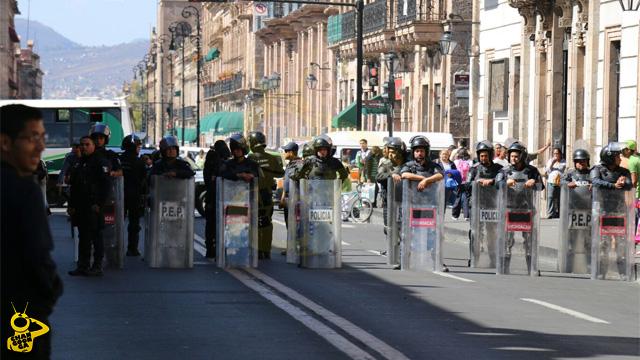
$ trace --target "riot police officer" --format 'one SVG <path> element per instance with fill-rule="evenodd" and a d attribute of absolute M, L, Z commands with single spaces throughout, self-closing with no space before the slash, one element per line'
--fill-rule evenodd
<path fill-rule="evenodd" d="M 401 169 L 401 178 L 420 182 L 417 187 L 418 191 L 423 191 L 425 187 L 429 187 L 432 183 L 444 179 L 442 167 L 429 159 L 430 143 L 428 139 L 425 136 L 419 135 L 410 139 L 410 146 L 413 156 L 413 160 L 406 162 Z"/>
<path fill-rule="evenodd" d="M 628 169 L 620 167 L 622 149 L 626 148 L 628 144 L 621 142 L 612 142 L 602 148 L 600 154 L 601 163 L 593 167 L 590 173 L 590 177 L 593 187 L 623 191 L 629 191 L 633 188 L 631 180 L 631 175 Z M 608 271 L 608 251 L 611 247 L 612 237 L 616 239 L 615 244 L 615 248 L 617 256 L 617 265 L 620 276 L 623 277 L 629 276 L 626 272 L 625 266 L 626 260 L 625 247 L 627 246 L 625 237 L 620 236 L 603 236 L 601 240 L 601 246 L 598 250 L 601 254 L 601 263 L 598 267 L 599 273 L 595 276 L 599 279 L 603 279 Z M 619 199 L 612 198 L 600 205 L 605 213 L 614 213 L 618 212 L 625 207 L 624 202 Z M 625 211 L 632 211 L 630 208 Z"/>
<path fill-rule="evenodd" d="M 302 161 L 300 167 L 294 170 L 290 177 L 293 180 L 307 179 L 320 180 L 333 180 L 339 177 L 343 183 L 349 177 L 349 172 L 338 159 L 333 157 L 336 150 L 330 137 L 326 135 L 318 135 L 313 141 L 311 146 L 315 152 L 315 156 L 311 156 Z"/>
<path fill-rule="evenodd" d="M 68 273 L 73 276 L 103 276 L 102 263 L 104 252 L 104 244 L 101 230 L 104 226 L 104 216 L 100 210 L 107 201 L 111 189 L 110 178 L 110 169 L 106 160 L 98 155 L 95 151 L 95 145 L 93 139 L 87 135 L 80 139 L 81 155 L 80 160 L 73 169 L 71 180 L 71 190 L 68 211 L 72 218 L 73 224 L 78 227 L 79 244 L 77 269 Z M 94 249 L 93 255 L 94 261 L 93 266 L 89 268 L 92 244 Z"/>
<path fill-rule="evenodd" d="M 179 142 L 175 136 L 166 136 L 161 140 L 159 145 L 161 158 L 154 163 L 149 173 L 151 175 L 162 175 L 166 178 L 174 178 L 187 179 L 192 178 L 195 174 L 187 162 L 178 157 L 179 149 Z"/>
<path fill-rule="evenodd" d="M 388 178 L 393 178 L 394 183 L 398 184 L 402 182 L 401 172 L 406 156 L 406 145 L 400 138 L 395 137 L 387 139 L 385 146 L 387 157 L 381 160 L 378 169 L 375 180 L 380 184 L 382 202 L 384 226 L 384 233 L 387 233 L 387 213 L 388 211 L 387 206 Z"/>
<path fill-rule="evenodd" d="M 110 177 L 116 177 L 123 176 L 122 167 L 117 153 L 112 150 L 105 149 L 110 140 L 111 132 L 109 127 L 102 123 L 98 123 L 93 125 L 90 131 L 90 136 L 94 141 L 96 150 L 95 151 L 97 155 L 106 159 L 110 170 Z"/>
<path fill-rule="evenodd" d="M 524 183 L 525 187 L 530 188 L 534 187 L 539 183 L 542 190 L 544 187 L 542 179 L 537 168 L 528 164 L 528 152 L 526 146 L 518 141 L 514 141 L 508 148 L 507 152 L 510 165 L 501 169 L 495 179 L 496 187 L 499 189 L 505 186 L 513 187 L 520 183 Z M 526 254 L 525 255 L 528 269 L 531 267 L 531 242 L 532 240 L 530 232 L 522 232 Z M 504 261 L 505 272 L 509 271 L 511 256 L 511 250 L 515 241 L 513 232 L 509 232 L 508 249 Z M 529 204 L 529 200 L 525 197 L 516 197 L 512 203 L 506 205 L 509 207 L 529 208 L 534 204 Z"/>
<path fill-rule="evenodd" d="M 588 151 L 583 149 L 576 149 L 573 153 L 574 168 L 570 169 L 563 174 L 560 181 L 560 185 L 566 185 L 570 188 L 575 188 L 581 186 L 587 186 L 592 187 L 590 177 L 590 155 Z"/>
<path fill-rule="evenodd" d="M 142 143 L 138 136 L 132 134 L 125 137 L 122 142 L 121 149 L 125 151 L 119 157 L 122 168 L 124 179 L 124 200 L 125 214 L 127 214 L 129 219 L 128 232 L 128 244 L 126 256 L 139 256 L 140 252 L 138 248 L 140 225 L 139 223 L 144 204 L 143 193 L 144 195 L 144 182 L 146 170 L 146 165 L 144 161 L 138 157 Z"/>
<path fill-rule="evenodd" d="M 285 160 L 289 161 L 285 169 L 283 185 L 283 192 L 279 207 L 284 209 L 284 213 L 285 223 L 288 230 L 288 209 L 290 200 L 289 197 L 289 192 L 291 184 L 289 177 L 293 170 L 302 159 L 299 158 L 297 154 L 298 154 L 299 146 L 295 142 L 291 142 L 282 148 L 284 153 Z"/>
<path fill-rule="evenodd" d="M 472 202 L 472 184 L 475 182 L 484 187 L 490 186 L 495 184 L 495 179 L 499 172 L 504 166 L 493 162 L 495 155 L 495 151 L 493 145 L 488 140 L 484 140 L 476 144 L 475 148 L 477 158 L 479 162 L 473 165 L 469 171 L 466 181 L 462 184 L 470 205 Z M 484 223 L 486 232 L 485 236 L 489 238 L 495 238 L 496 232 L 496 224 Z M 497 209 L 497 199 L 490 199 L 494 201 L 494 204 L 484 204 Z M 473 256 L 472 242 L 470 240 L 470 254 Z M 492 262 L 490 266 L 492 267 L 494 258 L 491 258 Z M 471 266 L 471 259 L 467 265 Z"/>
<path fill-rule="evenodd" d="M 216 258 L 216 242 L 214 241 L 216 232 L 216 178 L 219 174 L 221 164 L 232 156 L 226 143 L 219 139 L 208 152 L 206 156 L 203 172 L 203 176 L 206 190 L 205 197 L 205 219 L 206 217 L 205 234 L 206 258 Z"/>
<path fill-rule="evenodd" d="M 259 196 L 259 222 L 258 226 L 259 237 L 259 259 L 261 252 L 264 259 L 270 259 L 273 236 L 273 227 L 272 223 L 273 207 L 272 192 L 276 190 L 276 186 L 275 177 L 281 177 L 285 174 L 276 157 L 265 152 L 266 144 L 266 137 L 261 131 L 255 131 L 250 133 L 248 137 L 250 148 L 253 153 L 248 156 L 257 163 L 262 169 L 264 176 L 259 178 L 259 188 L 268 190 L 268 196 Z"/>

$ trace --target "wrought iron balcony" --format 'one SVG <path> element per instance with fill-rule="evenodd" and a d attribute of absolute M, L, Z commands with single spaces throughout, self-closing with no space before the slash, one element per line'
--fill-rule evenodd
<path fill-rule="evenodd" d="M 184 107 L 184 118 L 187 119 L 194 118 L 195 110 L 195 106 L 186 106 L 188 107 Z M 182 119 L 183 113 L 183 109 L 181 108 L 176 108 L 172 109 L 172 118 L 177 118 Z"/>
<path fill-rule="evenodd" d="M 364 34 L 366 34 L 380 30 L 386 28 L 387 24 L 387 0 L 378 0 L 374 2 L 369 4 L 364 7 L 364 23 L 363 30 Z"/>
<path fill-rule="evenodd" d="M 342 35 L 341 40 L 352 39 L 356 37 L 356 14 L 354 9 L 349 11 L 342 14 Z"/>
<path fill-rule="evenodd" d="M 215 82 L 211 84 L 206 84 L 204 87 L 204 98 L 208 98 L 225 94 L 232 93 L 242 88 L 242 73 L 237 73 L 230 79 Z"/>
<path fill-rule="evenodd" d="M 338 42 L 342 40 L 342 14 L 338 14 L 328 18 L 327 35 L 327 43 L 333 43 Z"/>
<path fill-rule="evenodd" d="M 413 21 L 429 22 L 432 21 L 434 22 L 443 20 L 445 15 L 443 9 L 443 0 L 397 0 L 397 16 L 396 20 L 398 25 L 403 25 Z"/>

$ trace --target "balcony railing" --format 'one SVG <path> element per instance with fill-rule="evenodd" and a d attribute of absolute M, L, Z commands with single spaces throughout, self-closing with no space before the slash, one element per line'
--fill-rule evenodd
<path fill-rule="evenodd" d="M 204 98 L 208 98 L 225 94 L 232 93 L 242 88 L 242 73 L 237 73 L 230 79 L 215 82 L 204 86 Z"/>
<path fill-rule="evenodd" d="M 342 40 L 342 14 L 338 14 L 328 18 L 327 34 L 327 43 L 333 43 L 338 42 Z"/>
<path fill-rule="evenodd" d="M 374 2 L 369 4 L 364 7 L 364 12 L 363 16 L 364 20 L 363 33 L 366 34 L 380 30 L 386 28 L 387 24 L 387 0 L 378 0 Z"/>
<path fill-rule="evenodd" d="M 397 24 L 402 25 L 414 21 L 439 21 L 444 19 L 444 11 L 440 11 L 444 5 L 441 0 L 398 0 L 397 5 Z"/>
<path fill-rule="evenodd" d="M 342 35 L 341 40 L 351 39 L 356 37 L 356 15 L 355 10 L 351 10 L 342 14 Z"/>
<path fill-rule="evenodd" d="M 184 117 L 185 119 L 189 119 L 194 117 L 195 110 L 195 106 L 186 106 L 188 107 L 184 107 Z M 182 118 L 183 114 L 182 108 L 174 108 L 176 109 L 172 109 L 172 118 Z"/>

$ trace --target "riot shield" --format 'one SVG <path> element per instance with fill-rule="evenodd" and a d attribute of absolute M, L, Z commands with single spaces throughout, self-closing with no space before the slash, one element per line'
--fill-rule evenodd
<path fill-rule="evenodd" d="M 289 182 L 288 209 L 288 223 L 287 238 L 286 261 L 288 263 L 300 264 L 300 239 L 301 235 L 299 195 L 299 182 L 289 179 L 284 179 Z"/>
<path fill-rule="evenodd" d="M 387 189 L 387 265 L 394 265 L 399 263 L 400 234 L 401 230 L 402 222 L 401 214 L 402 210 L 402 183 L 396 184 L 390 176 L 387 181 L 388 182 Z"/>
<path fill-rule="evenodd" d="M 104 242 L 105 266 L 113 268 L 123 268 L 124 264 L 124 238 L 125 234 L 124 217 L 124 177 L 111 178 L 111 191 L 107 202 L 103 208 L 103 212 L 105 219 L 105 228 L 102 230 Z"/>
<path fill-rule="evenodd" d="M 301 226 L 300 265 L 307 268 L 340 268 L 342 251 L 341 217 L 341 180 L 310 180 L 302 179 L 300 183 L 300 222 Z"/>
<path fill-rule="evenodd" d="M 518 183 L 514 187 L 503 185 L 498 192 L 498 240 L 496 264 L 497 274 L 527 274 L 531 276 L 538 276 L 539 226 L 539 196 L 541 185 L 530 188 L 525 187 L 523 183 Z"/>
<path fill-rule="evenodd" d="M 494 185 L 484 186 L 474 181 L 472 184 L 472 189 L 470 223 L 470 267 L 496 269 L 497 232 L 498 228 L 498 192 Z"/>
<path fill-rule="evenodd" d="M 221 268 L 256 268 L 258 264 L 258 179 L 254 178 L 250 183 L 243 181 L 233 181 L 218 177 L 216 181 L 217 190 L 216 197 L 217 215 L 217 234 L 216 238 L 217 244 L 217 266 Z"/>
<path fill-rule="evenodd" d="M 193 268 L 194 236 L 195 183 L 193 179 L 181 179 L 175 178 L 167 179 L 160 175 L 150 176 L 149 199 L 150 208 L 147 215 L 148 224 L 145 235 L 145 253 L 144 260 L 150 268 Z"/>
<path fill-rule="evenodd" d="M 635 276 L 632 271 L 634 260 L 634 243 L 633 238 L 635 221 L 633 208 L 634 200 L 633 191 L 626 191 L 619 189 L 606 189 L 593 187 L 591 235 L 592 240 L 591 273 L 591 279 L 610 279 L 626 281 L 633 281 Z M 610 266 L 614 262 L 616 266 Z"/>
<path fill-rule="evenodd" d="M 560 229 L 561 233 L 558 239 L 558 255 L 557 266 L 558 272 L 564 273 L 585 274 L 590 274 L 591 254 L 591 191 L 588 185 L 580 186 L 572 189 L 565 185 L 561 187 L 560 208 Z"/>
<path fill-rule="evenodd" d="M 420 193 L 417 189 L 418 181 L 412 181 L 405 179 L 403 183 L 402 220 L 402 240 L 400 252 L 400 261 L 402 270 L 441 271 L 443 263 L 443 258 L 444 200 L 444 181 L 439 181 L 426 188 Z"/>

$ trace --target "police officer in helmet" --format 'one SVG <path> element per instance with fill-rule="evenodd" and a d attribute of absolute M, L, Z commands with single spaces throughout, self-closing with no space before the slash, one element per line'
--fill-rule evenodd
<path fill-rule="evenodd" d="M 143 141 L 133 133 L 125 137 L 122 142 L 121 149 L 125 151 L 119 157 L 122 168 L 124 179 L 124 198 L 125 214 L 129 216 L 128 235 L 128 246 L 126 256 L 139 256 L 140 252 L 138 248 L 140 226 L 139 222 L 144 205 L 144 201 L 143 197 L 144 191 L 144 182 L 146 170 L 146 163 L 138 156 Z"/>
<path fill-rule="evenodd" d="M 219 171 L 222 163 L 231 157 L 231 153 L 226 143 L 221 140 L 217 140 L 208 152 L 206 156 L 203 172 L 203 176 L 206 189 L 205 198 L 205 219 L 206 217 L 205 234 L 206 258 L 216 258 L 216 244 L 215 240 L 216 232 L 216 179 L 219 175 Z"/>
<path fill-rule="evenodd" d="M 178 157 L 179 149 L 179 142 L 175 136 L 166 136 L 161 140 L 159 145 L 161 158 L 155 162 L 150 170 L 150 175 L 162 175 L 166 178 L 174 178 L 187 179 L 192 178 L 195 174 L 187 162 Z"/>
<path fill-rule="evenodd" d="M 590 178 L 593 186 L 599 188 L 623 191 L 629 191 L 633 188 L 630 171 L 620 166 L 622 150 L 629 146 L 625 142 L 612 142 L 602 148 L 600 154 L 601 163 L 593 167 L 590 173 Z M 625 252 L 626 240 L 624 236 L 603 236 L 600 249 L 601 257 L 601 262 L 598 267 L 597 279 L 602 279 L 606 276 L 609 267 L 608 262 L 608 254 L 611 247 L 612 237 L 615 237 L 615 248 L 617 256 L 617 265 L 619 274 L 624 281 L 629 274 L 626 273 L 626 256 Z M 625 206 L 624 202 L 617 198 L 614 198 L 601 204 L 602 210 L 606 213 L 613 213 L 620 212 Z M 626 209 L 626 211 L 631 211 L 631 209 Z"/>
<path fill-rule="evenodd" d="M 75 166 L 72 172 L 69 207 L 67 211 L 72 217 L 73 224 L 78 227 L 79 246 L 78 251 L 78 261 L 76 270 L 69 271 L 69 275 L 76 276 L 103 276 L 102 263 L 104 255 L 104 243 L 102 233 L 104 226 L 104 217 L 102 209 L 109 197 L 111 189 L 109 168 L 106 159 L 96 153 L 94 141 L 91 137 L 85 136 L 80 139 L 81 153 L 81 159 Z M 92 245 L 94 250 L 93 255 L 94 263 L 89 269 Z"/>
<path fill-rule="evenodd" d="M 106 159 L 109 167 L 111 177 L 118 177 L 123 176 L 122 167 L 117 153 L 112 150 L 105 149 L 110 140 L 111 132 L 109 127 L 102 123 L 97 123 L 90 129 L 90 136 L 93 140 L 95 144 L 95 151 L 97 155 Z"/>
<path fill-rule="evenodd" d="M 262 169 L 264 176 L 259 178 L 259 188 L 269 190 L 266 192 L 260 192 L 268 195 L 259 199 L 259 251 L 259 258 L 271 259 L 271 249 L 273 237 L 273 227 L 272 223 L 273 207 L 271 192 L 277 189 L 275 178 L 284 176 L 284 170 L 279 164 L 275 156 L 270 154 L 266 153 L 266 137 L 261 131 L 253 131 L 248 136 L 249 143 L 252 153 L 248 156 L 257 163 Z"/>
<path fill-rule="evenodd" d="M 400 138 L 395 137 L 391 138 L 388 138 L 385 147 L 387 154 L 387 158 L 383 158 L 378 166 L 378 170 L 376 176 L 376 181 L 380 184 L 382 201 L 384 229 L 385 235 L 387 231 L 387 215 L 388 179 L 392 178 L 395 184 L 400 184 L 402 180 L 401 175 L 401 170 L 406 158 L 406 145 Z"/>
<path fill-rule="evenodd" d="M 528 188 L 532 188 L 539 184 L 541 189 L 544 189 L 542 178 L 537 168 L 528 164 L 528 152 L 526 146 L 518 141 L 514 141 L 508 148 L 507 152 L 510 165 L 502 168 L 496 177 L 496 187 L 500 189 L 505 186 L 515 187 L 519 183 Z M 531 266 L 531 232 L 522 232 L 526 254 L 525 254 L 528 270 Z M 511 249 L 515 243 L 514 234 L 510 231 L 509 236 L 507 253 L 504 260 L 505 273 L 509 272 L 511 256 Z M 516 197 L 513 203 L 507 204 L 510 207 L 519 207 L 526 208 L 532 206 L 526 197 Z"/>
<path fill-rule="evenodd" d="M 588 186 L 592 188 L 590 177 L 590 155 L 588 151 L 584 149 L 578 149 L 573 152 L 572 156 L 574 163 L 574 168 L 570 169 L 563 174 L 560 181 L 560 185 L 566 185 L 570 188 L 575 188 L 579 186 Z"/>
<path fill-rule="evenodd" d="M 290 178 L 294 180 L 306 179 L 321 180 L 333 180 L 339 177 L 343 183 L 348 177 L 349 173 L 346 168 L 342 165 L 341 161 L 333 157 L 336 150 L 330 137 L 326 135 L 320 135 L 314 138 L 311 146 L 315 152 L 315 156 L 308 157 L 302 162 L 301 166 L 290 175 Z"/>
<path fill-rule="evenodd" d="M 432 183 L 439 181 L 444 179 L 443 170 L 439 165 L 429 159 L 430 143 L 428 139 L 425 136 L 419 135 L 410 139 L 410 146 L 414 159 L 405 163 L 401 170 L 402 178 L 419 182 L 417 190 L 421 192 L 427 187 L 430 187 Z"/>

